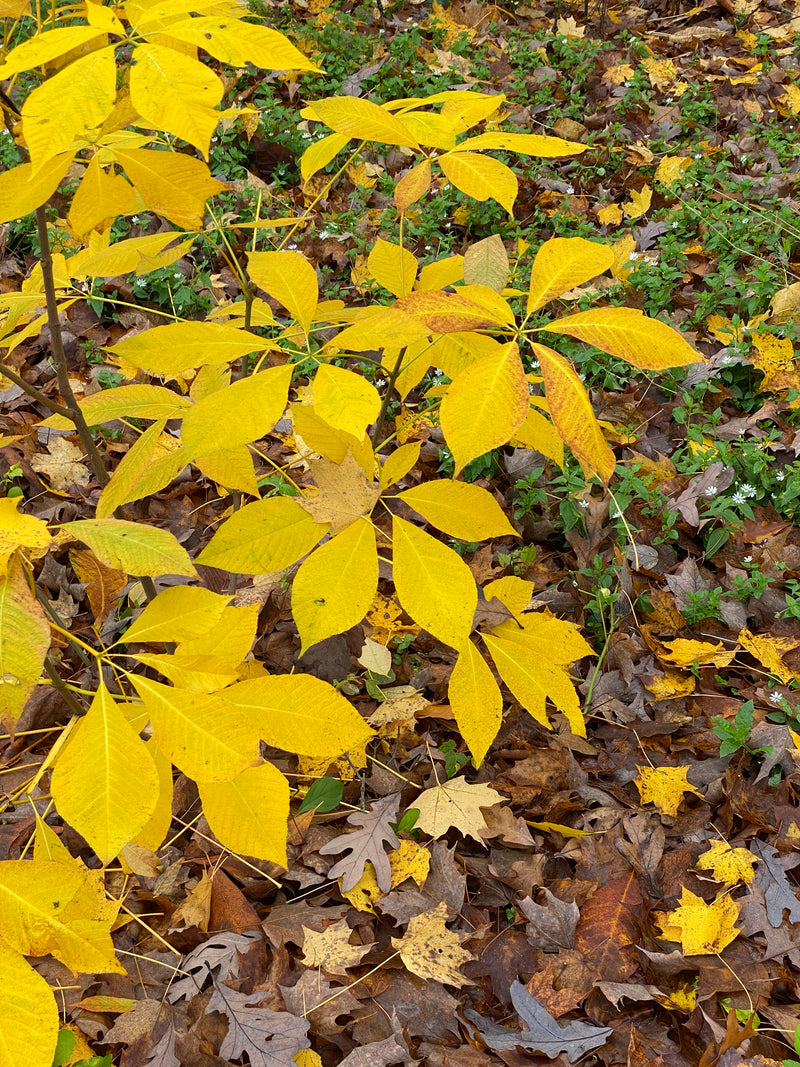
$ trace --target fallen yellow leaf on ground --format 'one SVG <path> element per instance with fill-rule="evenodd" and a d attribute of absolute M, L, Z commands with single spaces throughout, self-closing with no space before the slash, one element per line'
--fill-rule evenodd
<path fill-rule="evenodd" d="M 687 767 L 667 767 L 657 768 L 638 766 L 638 775 L 635 781 L 643 803 L 652 802 L 662 814 L 676 816 L 684 793 L 690 792 L 702 797 L 702 794 L 687 781 Z"/>

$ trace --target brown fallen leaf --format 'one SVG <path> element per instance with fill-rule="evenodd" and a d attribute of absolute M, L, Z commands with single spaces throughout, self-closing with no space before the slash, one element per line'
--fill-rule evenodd
<path fill-rule="evenodd" d="M 330 523 L 332 536 L 344 530 L 359 518 L 370 513 L 379 495 L 379 488 L 368 479 L 349 449 L 341 465 L 325 458 L 309 460 L 309 470 L 319 490 L 315 495 L 304 495 L 299 501 L 317 523 Z"/>
<path fill-rule="evenodd" d="M 51 488 L 58 491 L 66 491 L 75 486 L 87 486 L 92 478 L 89 471 L 83 464 L 84 452 L 77 446 L 64 437 L 59 436 L 50 441 L 47 446 L 50 455 L 37 455 L 32 458 L 31 463 L 32 468 L 45 476 Z"/>

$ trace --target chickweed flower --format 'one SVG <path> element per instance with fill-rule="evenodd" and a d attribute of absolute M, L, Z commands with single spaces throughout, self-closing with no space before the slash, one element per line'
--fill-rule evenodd
<path fill-rule="evenodd" d="M 707 486 L 703 494 L 708 497 L 712 497 L 716 495 L 718 491 L 718 487 L 712 484 Z"/>

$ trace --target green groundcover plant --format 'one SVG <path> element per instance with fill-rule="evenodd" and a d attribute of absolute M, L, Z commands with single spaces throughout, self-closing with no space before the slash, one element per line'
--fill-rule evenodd
<path fill-rule="evenodd" d="M 317 203 L 371 142 L 399 150 L 408 164 L 394 191 L 400 240 L 375 242 L 365 264 L 380 296 L 360 308 L 320 297 L 316 271 L 304 254 L 286 248 L 305 217 L 255 217 L 246 255 L 236 256 L 222 226 L 206 222 L 208 201 L 226 189 L 205 162 L 218 122 L 248 124 L 258 117 L 253 107 L 223 107 L 225 89 L 214 63 L 311 72 L 318 68 L 286 39 L 226 0 L 133 0 L 111 7 L 90 1 L 38 17 L 22 2 L 5 5 L 9 46 L 0 68 L 5 118 L 20 161 L 0 176 L 0 223 L 34 215 L 42 255 L 19 292 L 3 295 L 0 340 L 8 353 L 48 325 L 60 396 L 55 401 L 5 364 L 1 372 L 52 412 L 41 426 L 77 436 L 100 490 L 95 517 L 50 525 L 21 508 L 19 494 L 0 498 L 0 714 L 11 731 L 36 685 L 54 684 L 73 713 L 28 790 L 50 770 L 52 803 L 106 865 L 161 846 L 170 825 L 173 767 L 197 783 L 208 825 L 225 848 L 284 864 L 291 789 L 285 776 L 262 755 L 262 744 L 299 755 L 302 769 L 318 773 L 343 754 L 357 767 L 374 733 L 339 689 L 308 674 L 272 675 L 250 658 L 259 606 L 235 603 L 235 576 L 292 572 L 291 606 L 303 651 L 360 623 L 376 599 L 380 561 L 390 562 L 394 596 L 410 620 L 457 653 L 448 693 L 457 725 L 477 765 L 484 759 L 501 724 L 503 697 L 494 672 L 536 721 L 551 726 L 547 700 L 579 735 L 586 731 L 568 665 L 593 653 L 577 628 L 543 611 L 527 611 L 532 584 L 512 575 L 479 587 L 464 560 L 438 536 L 473 543 L 499 537 L 519 546 L 518 534 L 490 492 L 461 478 L 469 462 L 508 443 L 533 448 L 563 467 L 565 444 L 588 474 L 608 486 L 616 462 L 573 365 L 546 342 L 555 335 L 590 344 L 636 367 L 656 371 L 702 358 L 674 329 L 629 307 L 601 307 L 554 319 L 546 314 L 550 302 L 612 268 L 609 246 L 574 236 L 549 240 L 536 251 L 527 293 L 509 288 L 510 266 L 502 240 L 492 236 L 423 268 L 403 242 L 404 218 L 444 181 L 481 203 L 492 199 L 510 214 L 517 194 L 516 174 L 491 153 L 558 158 L 581 154 L 584 145 L 552 137 L 503 131 L 497 117 L 504 97 L 454 90 L 378 104 L 348 96 L 317 99 L 300 113 L 317 133 L 299 164 Z M 0 1028 L 8 1064 L 51 1067 L 58 1034 L 58 1012 L 50 988 L 24 958 L 51 954 L 75 972 L 121 971 L 110 935 L 121 902 L 106 896 L 103 873 L 74 858 L 38 814 L 31 858 L 0 862 Z M 61 318 L 109 278 L 141 277 L 175 263 L 202 234 L 216 241 L 241 291 L 200 319 L 170 321 L 126 336 L 103 351 L 125 382 L 79 400 L 73 394 L 60 332 Z M 169 530 L 131 519 L 125 508 L 168 487 L 190 465 L 230 503 L 202 551 L 189 553 Z M 96 641 L 81 640 L 44 611 L 34 592 L 37 561 L 69 547 L 76 572 L 109 595 L 94 598 Z M 390 404 L 422 388 L 431 367 L 439 383 L 427 391 L 424 418 L 439 425 L 453 462 L 453 477 L 417 478 L 421 444 L 390 419 Z M 302 446 L 309 479 L 299 487 L 285 471 L 265 486 L 259 445 L 281 419 Z M 107 598 L 133 577 L 148 602 L 119 640 L 107 646 L 99 638 Z M 65 681 L 50 646 L 56 633 L 79 651 L 95 677 L 91 692 Z M 95 429 L 119 419 L 136 420 L 139 438 L 117 463 Z M 116 240 L 115 223 L 146 211 L 165 221 L 159 233 Z M 202 587 L 198 564 L 233 575 L 230 596 Z M 58 189 L 69 189 L 66 219 L 49 221 L 47 203 Z M 380 388 L 357 369 L 378 352 Z M 495 610 L 478 631 L 474 624 L 480 594 Z"/>

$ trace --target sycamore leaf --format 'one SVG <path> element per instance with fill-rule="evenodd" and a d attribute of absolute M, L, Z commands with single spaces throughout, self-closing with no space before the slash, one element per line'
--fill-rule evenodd
<path fill-rule="evenodd" d="M 277 675 L 247 680 L 230 687 L 224 693 L 225 702 L 244 712 L 259 737 L 271 746 L 302 755 L 317 758 L 334 758 L 346 752 L 358 752 L 374 734 L 351 704 L 330 684 L 310 675 Z"/>
<path fill-rule="evenodd" d="M 502 696 L 490 669 L 474 644 L 468 640 L 462 646 L 449 680 L 448 694 L 451 707 L 460 732 L 471 752 L 476 765 L 480 766 L 502 723 Z"/>
<path fill-rule="evenodd" d="M 557 431 L 579 460 L 607 484 L 615 471 L 616 461 L 613 453 L 605 439 L 583 383 L 569 362 L 561 355 L 548 347 L 532 342 L 531 348 L 538 359 L 545 384 L 549 412 Z"/>
<path fill-rule="evenodd" d="M 74 972 L 103 972 L 126 973 L 115 957 L 110 931 L 119 906 L 106 899 L 101 872 L 88 870 L 76 862 L 37 860 L 0 861 L 0 928 L 3 932 L 3 942 L 24 955 L 37 956 L 51 954 Z"/>
<path fill-rule="evenodd" d="M 265 574 L 284 570 L 310 551 L 328 530 L 329 523 L 320 524 L 297 502 L 285 496 L 253 502 L 240 509 L 222 524 L 197 559 L 199 563 L 243 574 Z"/>
<path fill-rule="evenodd" d="M 700 792 L 687 781 L 688 767 L 659 767 L 637 766 L 638 774 L 635 782 L 640 793 L 642 804 L 652 802 L 662 814 L 677 816 L 679 806 L 683 798 L 683 794 L 689 792 L 702 797 Z"/>
<path fill-rule="evenodd" d="M 243 770 L 231 781 L 199 783 L 198 787 L 205 815 L 211 829 L 221 844 L 233 852 L 286 866 L 286 827 L 289 814 L 290 789 L 286 778 L 269 762 Z"/>
<path fill-rule="evenodd" d="M 77 723 L 57 758 L 53 772 L 51 789 L 58 811 L 67 822 L 84 837 L 105 866 L 143 829 L 155 809 L 158 796 L 158 774 L 151 754 L 101 681 L 88 712 Z"/>
<path fill-rule="evenodd" d="M 419 148 L 419 144 L 407 128 L 387 110 L 368 100 L 351 96 L 338 96 L 316 101 L 302 112 L 304 117 L 319 119 L 336 132 L 359 140 L 372 141 L 402 147 Z"/>
<path fill-rule="evenodd" d="M 299 324 L 307 337 L 318 300 L 318 284 L 315 270 L 301 252 L 289 251 L 275 252 L 251 252 L 248 256 L 248 273 L 252 281 L 280 303 Z"/>
<path fill-rule="evenodd" d="M 348 892 L 356 885 L 364 873 L 365 863 L 370 862 L 374 869 L 378 886 L 383 893 L 388 893 L 391 887 L 391 869 L 384 847 L 385 842 L 393 849 L 399 847 L 400 842 L 390 824 L 396 821 L 400 794 L 393 794 L 373 802 L 369 811 L 352 813 L 346 821 L 359 829 L 338 836 L 318 849 L 320 855 L 333 855 L 344 852 L 349 853 L 330 868 L 327 876 L 332 879 L 342 877 L 342 891 Z"/>
<path fill-rule="evenodd" d="M 102 563 L 109 567 L 123 571 L 129 575 L 157 577 L 166 574 L 195 576 L 195 571 L 187 552 L 169 531 L 141 523 L 108 518 L 89 520 L 80 520 L 63 524 L 61 528 L 88 545 Z"/>
<path fill-rule="evenodd" d="M 469 636 L 477 603 L 477 589 L 471 572 L 459 555 L 430 535 L 397 516 L 393 516 L 393 578 L 397 594 L 403 607 L 417 624 L 430 632 L 433 636 L 454 648 L 460 648 Z"/>
<path fill-rule="evenodd" d="M 136 674 L 131 680 L 151 720 L 154 735 L 160 748 L 181 771 L 198 782 L 228 781 L 246 768 L 257 762 L 259 755 L 258 732 L 248 716 L 229 700 L 227 691 L 209 695 L 186 689 L 174 688 Z"/>
<path fill-rule="evenodd" d="M 327 973 L 346 977 L 347 968 L 359 966 L 363 956 L 373 947 L 372 943 L 351 945 L 350 940 L 353 930 L 344 918 L 318 932 L 303 926 L 304 935 L 303 944 L 303 964 L 308 967 L 324 969 Z"/>
<path fill-rule="evenodd" d="M 313 383 L 314 410 L 318 416 L 331 426 L 353 436 L 360 440 L 368 427 L 378 415 L 381 405 L 380 395 L 374 386 L 363 377 L 352 371 L 330 364 L 321 364 L 317 370 Z"/>
<path fill-rule="evenodd" d="M 547 323 L 544 327 L 547 331 L 566 335 L 595 346 L 642 369 L 660 370 L 705 361 L 703 356 L 689 345 L 678 332 L 661 320 L 649 318 L 637 309 L 622 307 L 593 309 Z"/>
<path fill-rule="evenodd" d="M 25 555 L 37 558 L 45 553 L 51 545 L 53 540 L 44 521 L 33 516 L 18 512 L 21 497 L 2 497 L 0 501 L 0 575 L 5 574 L 12 554 L 19 549 L 25 549 Z"/>
<path fill-rule="evenodd" d="M 473 152 L 462 151 L 459 145 L 456 150 L 439 156 L 438 161 L 449 182 L 462 192 L 480 202 L 494 198 L 511 216 L 518 191 L 518 181 L 513 171 L 499 160 Z"/>
<path fill-rule="evenodd" d="M 446 928 L 445 922 L 448 911 L 447 902 L 441 901 L 435 908 L 411 918 L 405 933 L 401 938 L 392 938 L 392 947 L 399 952 L 400 957 L 410 972 L 428 981 L 439 982 L 459 987 L 473 983 L 457 969 L 475 957 L 461 946 L 461 942 L 470 934 L 459 934 Z"/>
<path fill-rule="evenodd" d="M 426 790 L 414 800 L 413 806 L 420 812 L 415 826 L 434 838 L 442 837 L 451 827 L 483 843 L 481 832 L 487 826 L 480 810 L 503 802 L 504 798 L 487 785 L 469 783 L 461 776 Z"/>
<path fill-rule="evenodd" d="M 379 238 L 371 250 L 367 260 L 367 267 L 371 277 L 396 297 L 403 297 L 413 289 L 418 269 L 418 262 L 415 256 L 405 248 Z"/>
<path fill-rule="evenodd" d="M 292 374 L 292 364 L 271 368 L 234 382 L 223 389 L 204 397 L 184 413 L 181 434 L 183 446 L 192 457 L 255 442 L 266 435 L 280 418 L 286 406 Z"/>
<path fill-rule="evenodd" d="M 50 645 L 50 629 L 47 616 L 30 588 L 22 563 L 15 560 L 0 578 L 0 720 L 16 720 L 22 712 L 29 697 L 41 676 L 46 654 Z"/>
<path fill-rule="evenodd" d="M 543 612 L 531 612 L 524 615 L 520 621 L 511 618 L 482 635 L 500 675 L 516 698 L 534 719 L 550 729 L 545 703 L 548 698 L 566 717 L 574 733 L 585 737 L 585 727 L 579 701 L 568 671 L 569 664 L 594 652 L 574 625 Z"/>
<path fill-rule="evenodd" d="M 529 409 L 529 392 L 524 370 L 516 344 L 512 343 L 501 347 L 497 353 L 484 355 L 456 377 L 442 401 L 440 412 L 441 427 L 455 462 L 455 477 L 469 461 L 506 443 L 524 423 Z"/>
<path fill-rule="evenodd" d="M 245 330 L 219 323 L 204 321 L 185 321 L 154 327 L 128 337 L 114 345 L 107 347 L 107 351 L 148 374 L 166 378 L 181 378 L 200 366 L 226 364 L 249 354 L 269 347 L 268 343 Z"/>
<path fill-rule="evenodd" d="M 613 254 L 609 246 L 577 238 L 554 238 L 545 242 L 536 255 L 532 269 L 526 312 L 529 315 L 560 295 L 603 273 L 610 268 L 613 262 Z"/>
<path fill-rule="evenodd" d="M 426 482 L 397 494 L 403 500 L 435 527 L 453 537 L 468 542 L 474 542 L 496 537 L 519 536 L 504 514 L 500 506 L 490 492 L 474 484 L 446 479 L 440 479 Z"/>
<path fill-rule="evenodd" d="M 52 1067 L 59 1030 L 59 1013 L 52 990 L 48 984 L 21 955 L 0 942 L 0 1067 Z"/>
<path fill-rule="evenodd" d="M 141 197 L 147 209 L 186 229 L 198 229 L 202 227 L 206 200 L 227 188 L 225 184 L 212 177 L 205 163 L 184 154 L 144 149 L 131 149 L 113 148 L 113 155 Z"/>
<path fill-rule="evenodd" d="M 360 518 L 308 556 L 297 572 L 292 585 L 292 611 L 301 639 L 303 653 L 313 644 L 349 629 L 363 619 L 375 596 L 378 582 L 378 557 L 374 529 L 368 520 Z"/>
<path fill-rule="evenodd" d="M 695 865 L 697 869 L 711 871 L 714 878 L 729 888 L 740 883 L 751 884 L 755 876 L 754 866 L 758 859 L 748 849 L 731 847 L 726 841 L 715 840 L 710 846 L 708 850 L 699 857 Z"/>
<path fill-rule="evenodd" d="M 684 887 L 678 908 L 668 913 L 657 913 L 659 924 L 663 932 L 662 936 L 668 941 L 680 941 L 684 955 L 718 954 L 741 933 L 734 927 L 739 914 L 739 905 L 728 895 L 721 897 L 709 904 Z"/>
<path fill-rule="evenodd" d="M 160 44 L 149 42 L 137 45 L 133 51 L 129 82 L 131 103 L 141 117 L 155 129 L 166 131 L 195 146 L 207 159 L 212 135 L 221 117 L 215 109 L 223 96 L 223 83 L 210 68 L 196 59 Z"/>

